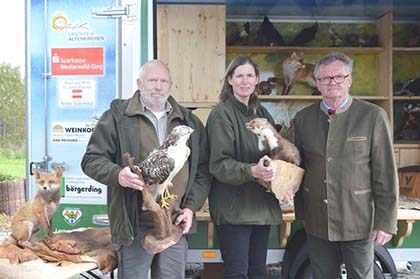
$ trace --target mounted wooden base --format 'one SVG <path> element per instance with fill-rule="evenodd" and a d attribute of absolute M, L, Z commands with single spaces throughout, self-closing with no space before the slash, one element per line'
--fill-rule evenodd
<path fill-rule="evenodd" d="M 159 253 L 177 243 L 183 234 L 182 227 L 172 224 L 172 214 L 173 210 L 170 208 L 162 208 L 154 199 L 149 189 L 150 185 L 145 184 L 142 192 L 144 204 L 153 215 L 154 223 L 154 231 L 146 236 L 143 242 L 143 247 L 148 253 L 153 254 Z M 124 155 L 131 170 L 138 175 L 139 179 L 144 181 L 142 174 L 137 165 L 134 165 L 134 158 L 130 154 L 126 153 Z"/>
<path fill-rule="evenodd" d="M 271 162 L 276 168 L 275 176 L 272 182 L 267 182 L 259 180 L 258 181 L 263 187 L 271 191 L 275 194 L 276 198 L 281 201 L 291 189 L 295 194 L 297 192 L 302 181 L 305 170 L 293 164 L 280 160 L 272 160 Z"/>
<path fill-rule="evenodd" d="M 146 236 L 143 242 L 143 248 L 150 254 L 156 254 L 161 252 L 173 245 L 177 243 L 182 236 L 182 230 L 183 229 L 178 226 L 174 225 L 172 225 L 172 233 L 167 237 L 162 239 L 158 239 L 155 235 L 155 233 L 151 233 Z"/>

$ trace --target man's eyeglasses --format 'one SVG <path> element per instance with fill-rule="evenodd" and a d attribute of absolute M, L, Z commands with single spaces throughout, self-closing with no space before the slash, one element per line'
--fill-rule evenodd
<path fill-rule="evenodd" d="M 326 85 L 330 84 L 331 80 L 334 80 L 336 84 L 339 84 L 344 82 L 345 80 L 349 75 L 338 75 L 330 77 L 317 78 L 317 79 L 321 85 Z"/>

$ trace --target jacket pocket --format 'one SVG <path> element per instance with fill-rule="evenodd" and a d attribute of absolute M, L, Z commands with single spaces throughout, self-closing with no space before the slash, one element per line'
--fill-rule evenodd
<path fill-rule="evenodd" d="M 356 195 L 362 195 L 367 194 L 372 192 L 372 189 L 362 189 L 360 190 L 356 190 L 352 192 Z"/>
<path fill-rule="evenodd" d="M 357 136 L 353 137 L 347 138 L 347 141 L 353 142 L 356 141 L 367 141 L 367 137 L 365 136 Z"/>
<path fill-rule="evenodd" d="M 370 154 L 368 138 L 365 136 L 353 136 L 355 137 L 350 137 L 346 139 L 347 144 L 349 147 L 348 151 L 351 152 L 351 153 L 353 157 L 354 155 L 355 161 L 359 166 L 363 166 L 364 164 L 368 164 L 370 160 L 370 157 L 369 152 Z"/>
<path fill-rule="evenodd" d="M 372 194 L 372 190 L 365 185 L 363 185 L 360 189 L 352 190 L 352 194 L 351 201 L 347 205 L 346 209 L 347 214 L 344 219 L 350 224 L 353 226 L 348 227 L 348 232 L 356 235 L 368 234 L 372 227 L 373 223 L 373 218 L 374 206 Z"/>

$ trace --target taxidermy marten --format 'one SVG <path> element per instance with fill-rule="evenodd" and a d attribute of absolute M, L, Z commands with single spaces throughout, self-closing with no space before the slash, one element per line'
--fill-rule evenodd
<path fill-rule="evenodd" d="M 245 124 L 246 128 L 248 129 L 258 136 L 258 144 L 259 150 L 263 152 L 264 155 L 268 155 L 272 160 L 282 160 L 296 165 L 300 165 L 301 159 L 298 149 L 290 142 L 286 139 L 281 136 L 269 122 L 266 118 L 256 118 Z"/>

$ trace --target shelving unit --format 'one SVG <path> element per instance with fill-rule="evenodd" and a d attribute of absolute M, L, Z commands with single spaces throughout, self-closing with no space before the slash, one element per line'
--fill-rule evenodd
<path fill-rule="evenodd" d="M 379 47 L 304 47 L 298 46 L 294 47 L 288 46 L 227 46 L 226 50 L 228 61 L 235 55 L 242 54 L 247 54 L 259 58 L 263 55 L 284 55 L 278 57 L 284 57 L 293 52 L 303 52 L 305 56 L 305 62 L 315 63 L 310 58 L 325 56 L 325 54 L 338 51 L 345 53 L 356 60 L 353 76 L 353 85 L 351 91 L 352 96 L 357 99 L 362 99 L 376 104 L 382 107 L 387 113 L 389 118 L 392 131 L 394 131 L 395 125 L 394 112 L 395 106 L 395 102 L 406 101 L 420 102 L 420 96 L 393 96 L 393 58 L 397 55 L 404 55 L 417 56 L 420 60 L 420 47 L 411 48 L 403 47 L 393 47 L 393 26 L 394 22 L 392 13 L 388 13 L 376 20 L 375 26 L 378 37 Z M 301 95 L 298 91 L 302 90 L 302 87 L 295 89 L 290 95 L 278 95 L 281 88 L 276 91 L 276 95 L 264 96 L 260 96 L 260 100 L 264 103 L 269 104 L 269 110 L 273 111 L 272 114 L 278 113 L 277 108 L 290 102 L 296 103 L 300 102 L 308 104 L 321 99 L 321 96 L 305 95 Z M 395 155 L 398 168 L 399 167 L 416 164 L 420 164 L 420 143 L 395 143 Z M 361 81 L 357 71 L 365 70 L 358 68 L 359 61 L 358 57 L 369 57 L 374 60 L 373 72 L 369 73 L 368 79 L 376 79 L 373 92 L 353 92 L 354 87 Z M 273 68 L 280 69 L 282 61 L 272 62 L 280 64 L 267 71 L 272 71 Z M 264 68 L 260 66 L 260 71 L 264 72 Z M 306 60 L 307 55 L 310 61 Z"/>
<path fill-rule="evenodd" d="M 336 51 L 344 52 L 356 60 L 351 93 L 354 98 L 361 99 L 374 103 L 382 107 L 388 115 L 393 132 L 398 111 L 393 111 L 399 107 L 398 102 L 413 102 L 420 103 L 420 96 L 393 96 L 393 85 L 395 78 L 394 60 L 401 56 L 413 57 L 420 60 L 420 47 L 393 47 L 393 33 L 394 21 L 392 13 L 387 13 L 373 22 L 369 20 L 368 25 L 375 29 L 378 37 L 378 47 L 370 47 L 267 46 L 226 46 L 226 7 L 222 5 L 176 5 L 164 4 L 157 7 L 158 39 L 158 58 L 168 62 L 171 68 L 174 83 L 172 95 L 183 105 L 191 108 L 195 108 L 194 112 L 205 122 L 211 109 L 218 101 L 218 97 L 222 84 L 225 69 L 230 60 L 240 54 L 247 54 L 255 58 L 269 57 L 263 63 L 257 62 L 260 67 L 261 79 L 268 75 L 282 76 L 281 63 L 283 59 L 294 51 L 305 53 L 305 63 L 314 63 L 326 54 Z M 276 87 L 276 95 L 266 96 L 260 96 L 261 101 L 277 114 L 279 110 L 292 109 L 285 114 L 289 119 L 301 107 L 321 99 L 320 95 L 312 95 L 306 85 L 297 84 L 289 95 L 281 95 L 282 85 Z M 399 167 L 411 164 L 420 164 L 420 143 L 395 143 L 396 162 Z M 324 30 L 322 37 L 328 36 Z M 420 76 L 420 68 L 416 76 Z"/>
<path fill-rule="evenodd" d="M 299 52 L 321 54 L 325 54 L 336 51 L 339 51 L 347 53 L 353 53 L 358 54 L 356 53 L 367 54 L 376 54 L 384 52 L 386 48 L 378 47 L 369 47 L 365 48 L 353 47 L 301 47 L 297 46 L 295 47 L 273 46 L 275 47 L 267 46 L 227 46 L 226 50 L 227 53 L 236 52 L 249 52 L 250 50 L 254 53 L 269 53 L 290 52 L 294 51 Z"/>
<path fill-rule="evenodd" d="M 412 165 L 420 165 L 420 140 L 412 143 L 402 143 L 396 139 L 394 146 L 397 167 L 402 167 Z M 420 51 L 420 47 L 393 47 L 393 58 L 394 56 L 396 61 L 398 57 L 408 56 L 407 59 L 414 61 L 420 61 Z M 402 104 L 407 103 L 413 103 L 420 104 L 420 96 L 392 96 L 393 104 L 394 108 L 398 107 L 399 102 Z M 397 76 L 402 76 L 403 81 L 410 76 L 403 76 L 399 70 L 394 68 L 393 77 L 394 82 L 396 82 Z M 420 77 L 420 69 L 419 69 L 417 73 L 410 73 L 415 76 Z M 394 66 L 398 68 L 398 65 Z M 418 63 L 420 68 L 420 62 L 419 63 Z M 395 125 L 399 124 L 395 123 Z"/>
<path fill-rule="evenodd" d="M 378 39 L 378 47 L 340 47 L 318 46 L 251 46 L 247 45 L 231 46 L 226 46 L 226 51 L 227 63 L 237 55 L 244 54 L 251 56 L 260 67 L 261 80 L 265 80 L 268 76 L 283 77 L 282 72 L 282 61 L 293 52 L 299 53 L 303 51 L 305 59 L 305 63 L 315 63 L 321 58 L 327 54 L 333 52 L 343 52 L 356 60 L 353 76 L 353 85 L 351 91 L 352 96 L 357 99 L 365 100 L 376 104 L 382 107 L 387 113 L 390 119 L 391 128 L 393 129 L 392 62 L 392 25 L 393 21 L 392 14 L 389 13 L 376 20 L 376 22 L 369 22 L 371 28 L 375 29 Z M 299 109 L 316 101 L 321 100 L 321 96 L 311 95 L 311 90 L 306 85 L 296 84 L 288 95 L 280 95 L 282 90 L 282 85 L 276 86 L 276 92 L 268 96 L 260 96 L 260 99 L 273 115 L 276 122 L 287 127 L 290 122 L 290 120 Z M 283 21 L 281 27 L 277 29 L 287 33 L 287 27 Z M 318 29 L 324 37 L 327 35 L 325 31 L 325 24 L 324 30 Z M 288 118 L 284 123 L 281 118 Z"/>

